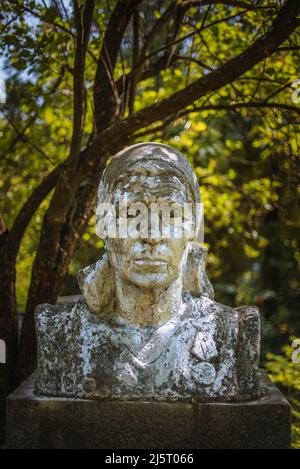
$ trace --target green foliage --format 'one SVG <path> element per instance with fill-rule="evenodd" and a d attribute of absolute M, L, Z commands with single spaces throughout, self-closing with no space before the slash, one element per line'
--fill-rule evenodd
<path fill-rule="evenodd" d="M 146 140 L 162 141 L 177 147 L 189 158 L 199 179 L 205 212 L 205 242 L 209 248 L 208 270 L 215 287 L 217 299 L 235 306 L 252 303 L 259 306 L 263 314 L 264 355 L 269 349 L 277 351 L 290 334 L 300 334 L 300 321 L 298 313 L 300 256 L 299 241 L 299 115 L 283 109 L 261 108 L 234 110 L 202 110 L 175 116 L 171 125 L 157 120 L 140 138 L 137 133 L 136 141 Z M 0 186 L 5 197 L 1 198 L 0 209 L 8 229 L 12 226 L 16 214 L 41 179 L 66 158 L 69 150 L 72 126 L 72 95 L 75 27 L 71 4 L 65 1 L 66 11 L 57 7 L 58 2 L 43 2 L 37 1 L 15 2 L 2 1 L 0 14 L 1 26 L 0 44 L 7 74 L 7 101 L 0 112 L 1 170 Z M 136 91 L 134 110 L 139 110 L 174 93 L 241 52 L 266 30 L 279 7 L 278 3 L 264 0 L 254 10 L 221 4 L 191 8 L 186 15 L 180 34 L 177 52 L 180 58 L 155 76 L 139 81 Z M 275 101 L 281 105 L 291 104 L 292 82 L 300 76 L 299 50 L 281 50 L 234 82 L 194 103 L 197 107 L 230 105 L 240 102 Z M 96 1 L 95 19 L 88 51 L 85 82 L 87 101 L 83 143 L 87 142 L 93 124 L 92 113 L 93 82 L 104 31 L 115 2 Z M 42 218 L 49 201 L 49 196 L 31 222 L 22 243 L 17 268 L 18 277 L 17 288 L 20 311 L 24 309 L 32 262 L 38 243 Z M 97 259 L 102 246 L 97 244 L 92 218 L 69 271 L 72 278 L 79 267 Z M 141 31 L 146 35 L 171 2 L 144 2 L 140 8 Z M 116 79 L 131 71 L 133 28 L 130 22 L 122 43 L 122 53 L 118 57 L 115 74 Z M 162 54 L 156 52 L 165 42 L 167 31 L 164 27 L 154 39 L 148 52 L 150 63 Z M 68 278 L 64 293 L 74 293 L 75 283 Z M 287 45 L 299 46 L 299 35 L 293 34 Z"/>
<path fill-rule="evenodd" d="M 299 190 L 299 157 L 290 144 L 297 132 L 297 124 L 290 122 L 289 115 L 274 113 L 271 109 L 262 115 L 247 110 L 240 113 L 212 112 L 193 114 L 187 119 L 178 120 L 171 131 L 165 131 L 162 140 L 176 146 L 189 156 L 199 180 L 204 207 L 205 223 L 205 241 L 210 250 L 208 261 L 209 276 L 213 280 L 218 300 L 236 306 L 247 304 L 257 304 L 261 310 L 263 325 L 263 358 L 268 350 L 277 350 L 290 334 L 299 334 L 300 324 L 298 312 L 299 296 L 299 225 L 300 215 L 297 194 Z"/>
<path fill-rule="evenodd" d="M 292 447 L 295 449 L 300 449 L 300 361 L 299 363 L 300 356 L 300 352 L 297 351 L 298 363 L 292 361 L 292 354 L 297 350 L 290 345 L 285 345 L 282 349 L 282 355 L 268 354 L 266 364 L 266 368 L 272 381 L 278 385 L 279 385 L 285 395 L 288 399 L 292 407 L 293 424 L 292 425 Z M 291 340 L 292 342 L 296 339 L 292 336 Z M 298 351 L 300 342 L 298 338 Z"/>
<path fill-rule="evenodd" d="M 281 387 L 293 406 L 293 447 L 300 449 L 300 365 L 291 362 L 292 347 L 284 346 L 282 356 L 278 354 L 290 335 L 300 336 L 299 298 L 300 286 L 300 208 L 299 204 L 300 184 L 299 130 L 300 110 L 292 101 L 293 82 L 300 78 L 299 35 L 297 31 L 275 53 L 235 80 L 213 93 L 209 93 L 190 106 L 137 132 L 134 140 L 164 142 L 176 147 L 188 157 L 198 178 L 205 212 L 205 243 L 209 249 L 208 274 L 214 285 L 218 301 L 235 306 L 255 303 L 261 310 L 263 341 L 262 360 L 275 383 Z M 17 214 L 39 183 L 69 155 L 73 123 L 73 94 L 76 33 L 72 2 L 68 0 L 52 1 L 29 0 L 19 1 L 2 0 L 0 12 L 0 70 L 5 67 L 7 100 L 0 108 L 0 215 L 0 228 L 11 229 Z M 150 35 L 151 41 L 145 52 L 144 61 L 134 69 L 137 32 L 131 20 L 126 29 L 113 73 L 106 52 L 101 59 L 109 75 L 119 119 L 125 117 L 172 95 L 240 54 L 268 29 L 283 2 L 271 0 L 241 2 L 224 2 L 207 4 L 179 1 L 169 20 L 152 35 L 152 27 L 174 3 L 169 0 L 145 0 L 138 6 L 139 24 L 138 50 L 142 50 Z M 97 0 L 87 52 L 84 85 L 85 113 L 82 140 L 83 147 L 90 141 L 94 128 L 93 95 L 95 74 L 105 34 L 116 0 Z M 52 194 L 49 194 L 34 215 L 23 237 L 17 264 L 17 297 L 19 310 L 24 312 L 34 256 L 38 247 L 42 222 Z M 95 219 L 93 215 L 83 236 L 62 289 L 63 294 L 77 294 L 76 272 L 82 267 L 96 261 L 103 252 L 103 243 L 94 233 Z M 180 4 L 193 3 L 180 20 Z M 167 59 L 163 68 L 156 67 L 166 55 Z M 133 107 L 130 94 L 134 90 Z"/>

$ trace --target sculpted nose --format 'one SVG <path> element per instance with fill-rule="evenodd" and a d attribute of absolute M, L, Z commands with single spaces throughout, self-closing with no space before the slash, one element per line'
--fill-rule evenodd
<path fill-rule="evenodd" d="M 162 238 L 146 237 L 148 238 L 142 238 L 142 241 L 145 243 L 150 244 L 148 245 L 154 246 L 162 242 Z"/>

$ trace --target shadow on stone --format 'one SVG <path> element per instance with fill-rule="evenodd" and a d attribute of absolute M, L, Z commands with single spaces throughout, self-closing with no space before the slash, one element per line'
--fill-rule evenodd
<path fill-rule="evenodd" d="M 23 383 L 7 400 L 6 448 L 103 448 L 107 449 L 140 448 L 174 449 L 179 448 L 265 448 L 269 449 L 288 448 L 290 444 L 290 405 L 281 393 L 269 380 L 265 375 L 262 379 L 264 386 L 268 387 L 271 395 L 269 399 L 239 403 L 209 403 L 201 404 L 178 402 L 155 402 L 103 401 L 38 397 L 33 394 L 33 390 L 35 378 L 33 374 L 30 379 Z"/>

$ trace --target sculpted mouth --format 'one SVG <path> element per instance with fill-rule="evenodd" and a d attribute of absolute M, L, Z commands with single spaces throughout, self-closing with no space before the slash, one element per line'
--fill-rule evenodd
<path fill-rule="evenodd" d="M 134 261 L 137 265 L 162 266 L 167 264 L 167 262 L 165 259 L 159 258 L 149 258 L 145 257 L 143 258 L 139 258 Z"/>

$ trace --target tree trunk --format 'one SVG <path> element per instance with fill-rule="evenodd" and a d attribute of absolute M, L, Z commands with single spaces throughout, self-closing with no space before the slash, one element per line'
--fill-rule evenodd
<path fill-rule="evenodd" d="M 6 347 L 6 363 L 0 366 L 0 444 L 4 434 L 4 422 L 6 397 L 14 388 L 17 382 L 16 377 L 17 347 L 18 349 L 18 320 L 16 296 L 16 263 L 20 245 L 22 239 L 29 222 L 41 203 L 52 189 L 56 182 L 58 174 L 63 165 L 59 165 L 39 184 L 31 194 L 18 214 L 10 231 L 6 230 L 4 222 L 1 222 L 0 247 L 0 286 L 0 339 L 4 340 Z"/>
<path fill-rule="evenodd" d="M 69 209 L 65 216 L 63 223 L 58 224 L 46 215 L 44 221 L 41 233 L 39 246 L 33 266 L 30 286 L 21 336 L 18 359 L 17 372 L 18 383 L 22 381 L 34 371 L 36 364 L 36 337 L 34 323 L 34 311 L 36 306 L 43 303 L 56 304 L 58 296 L 62 288 L 65 276 L 79 242 L 86 228 L 88 221 L 94 210 L 95 202 L 99 180 L 101 172 L 96 177 L 94 172 L 87 174 L 83 179 L 76 193 Z M 58 241 L 53 246 L 53 237 Z M 48 250 L 51 244 L 51 251 Z"/>
<path fill-rule="evenodd" d="M 16 278 L 15 265 L 15 259 L 6 248 L 6 243 L 2 237 L 2 245 L 0 249 L 1 266 L 0 275 L 1 294 L 0 295 L 0 339 L 5 341 L 6 363 L 0 365 L 0 445 L 4 438 L 5 412 L 5 408 L 6 396 L 13 390 L 15 383 L 15 370 L 17 353 L 18 339 L 18 323 L 15 290 L 15 282 Z"/>

